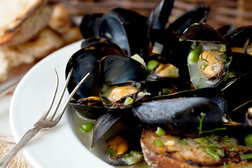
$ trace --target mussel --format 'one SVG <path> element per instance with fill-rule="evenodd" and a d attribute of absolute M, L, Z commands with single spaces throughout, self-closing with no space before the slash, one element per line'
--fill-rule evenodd
<path fill-rule="evenodd" d="M 195 89 L 196 88 L 213 87 L 219 83 L 224 78 L 228 71 L 230 63 L 232 59 L 228 45 L 226 39 L 216 30 L 210 26 L 205 23 L 198 23 L 192 25 L 184 32 L 180 38 L 181 41 L 189 41 L 193 42 L 187 60 L 190 76 L 191 81 Z"/>
<path fill-rule="evenodd" d="M 126 51 L 129 57 L 130 56 L 137 54 L 143 57 L 147 56 L 148 47 L 147 38 L 147 30 L 145 25 L 147 18 L 144 16 L 137 13 L 137 12 L 121 8 L 115 8 L 103 15 L 100 22 L 99 32 L 101 37 L 107 38 L 107 39 L 116 44 Z"/>
<path fill-rule="evenodd" d="M 150 73 L 148 76 L 147 81 L 156 81 L 158 86 L 159 85 L 171 85 L 176 87 L 164 87 L 164 89 L 171 89 L 174 91 L 179 91 L 191 88 L 190 87 L 190 80 L 186 62 L 187 51 L 190 47 L 187 43 L 179 41 L 179 37 L 186 28 L 192 24 L 196 22 L 200 22 L 205 21 L 208 15 L 209 8 L 203 5 L 198 6 L 188 11 L 172 23 L 166 28 L 164 26 L 160 26 L 158 23 L 168 22 L 168 15 L 162 18 L 162 9 L 172 7 L 172 1 L 161 1 L 159 5 L 151 12 L 156 14 L 154 15 L 150 15 L 149 21 L 156 21 L 156 23 L 152 23 L 153 27 L 149 27 L 149 39 L 152 46 L 152 52 L 149 56 L 147 67 L 148 67 L 148 64 L 154 61 L 159 62 L 156 66 Z M 161 9 L 161 5 L 165 5 Z M 153 83 L 150 84 L 153 85 Z"/>
<path fill-rule="evenodd" d="M 143 123 L 149 125 L 156 126 L 160 126 L 167 129 L 173 133 L 192 133 L 196 130 L 199 125 L 199 121 L 198 119 L 202 114 L 207 115 L 203 123 L 208 126 L 208 128 L 219 126 L 223 123 L 223 118 L 227 112 L 227 107 L 225 98 L 223 94 L 217 90 L 213 88 L 208 88 L 206 89 L 200 89 L 196 90 L 186 91 L 179 92 L 165 96 L 159 96 L 143 102 L 134 107 L 133 114 Z"/>
<path fill-rule="evenodd" d="M 90 72 L 89 76 L 74 96 L 75 101 L 72 101 L 72 105 L 84 115 L 87 117 L 96 118 L 103 113 L 112 108 L 120 108 L 132 103 L 132 101 L 142 98 L 145 94 L 141 92 L 141 81 L 145 80 L 146 74 L 146 70 L 144 66 L 137 61 L 126 56 L 124 52 L 116 45 L 103 38 L 91 38 L 82 42 L 82 49 L 73 54 L 67 65 L 66 72 L 67 74 L 73 67 L 73 72 L 68 87 L 69 92 L 75 87 L 84 74 Z"/>

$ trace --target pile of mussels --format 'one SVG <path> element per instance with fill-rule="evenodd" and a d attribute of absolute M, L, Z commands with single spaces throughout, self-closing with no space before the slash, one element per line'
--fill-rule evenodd
<path fill-rule="evenodd" d="M 252 26 L 241 27 L 237 28 L 231 25 L 224 26 L 216 30 L 205 23 L 209 12 L 209 7 L 200 5 L 185 13 L 171 24 L 166 24 L 173 7 L 173 0 L 162 0 L 152 11 L 149 17 L 143 16 L 134 11 L 121 8 L 115 8 L 104 14 L 92 14 L 84 16 L 80 27 L 84 39 L 79 50 L 70 58 L 66 68 L 66 76 L 72 68 L 73 70 L 68 87 L 70 93 L 86 74 L 91 73 L 74 96 L 74 100 L 70 104 L 82 115 L 88 118 L 97 119 L 94 127 L 93 134 L 92 147 L 108 131 L 110 127 L 120 120 L 124 121 L 131 130 L 139 133 L 142 128 L 159 126 L 174 134 L 184 134 L 192 136 L 198 136 L 199 118 L 204 115 L 203 126 L 209 130 L 214 129 L 218 133 L 224 132 L 236 136 L 244 136 L 252 131 L 252 109 L 252 91 L 250 82 L 252 78 L 252 44 L 250 40 L 252 36 Z"/>

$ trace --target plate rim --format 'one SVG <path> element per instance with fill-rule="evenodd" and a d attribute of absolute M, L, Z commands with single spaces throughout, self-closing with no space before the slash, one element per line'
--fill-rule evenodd
<path fill-rule="evenodd" d="M 57 50 L 41 60 L 28 71 L 21 80 L 18 84 L 12 96 L 9 108 L 9 120 L 11 132 L 15 142 L 18 142 L 21 138 L 23 136 L 19 136 L 20 132 L 16 129 L 16 124 L 14 123 L 15 119 L 15 104 L 18 98 L 18 95 L 23 92 L 21 90 L 23 86 L 27 81 L 28 80 L 29 82 L 29 77 L 33 76 L 39 68 L 45 64 L 48 64 L 48 62 L 52 61 L 58 57 L 60 53 L 66 50 L 79 46 L 79 50 L 80 49 L 81 43 L 82 40 L 75 42 Z M 24 146 L 23 151 L 24 151 L 24 155 L 27 160 L 32 166 L 39 167 L 43 168 L 39 162 L 38 163 L 39 159 L 33 158 L 32 159 L 31 150 L 26 149 Z M 103 161 L 93 154 L 82 144 L 86 151 L 84 152 L 87 154 L 93 159 L 91 160 L 96 162 L 97 166 L 102 166 L 107 168 L 111 168 L 114 167 L 110 165 Z M 75 136 L 75 140 L 76 138 L 79 142 L 80 141 L 76 134 Z M 66 57 L 68 61 L 71 56 L 71 55 Z M 38 141 L 44 141 L 39 139 L 38 139 Z M 69 114 L 65 114 L 63 117 L 67 115 Z M 73 53 L 77 51 L 73 51 L 72 53 Z M 64 67 L 66 66 L 65 64 Z"/>

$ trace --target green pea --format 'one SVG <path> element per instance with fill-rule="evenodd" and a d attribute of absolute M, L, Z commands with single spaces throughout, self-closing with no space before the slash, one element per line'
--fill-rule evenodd
<path fill-rule="evenodd" d="M 94 126 L 94 124 L 92 123 L 86 123 L 82 124 L 80 128 L 81 130 L 82 131 L 86 133 L 91 132 Z"/>
<path fill-rule="evenodd" d="M 158 66 L 159 62 L 155 60 L 150 60 L 147 64 L 147 69 L 150 73 L 152 71 Z"/>
<path fill-rule="evenodd" d="M 200 51 L 198 50 L 191 50 L 189 53 L 188 58 L 187 59 L 188 63 L 197 63 L 198 62 L 199 54 L 200 56 Z"/>
<path fill-rule="evenodd" d="M 244 141 L 247 147 L 248 146 L 252 146 L 252 134 L 247 134 L 249 135 L 245 136 Z"/>

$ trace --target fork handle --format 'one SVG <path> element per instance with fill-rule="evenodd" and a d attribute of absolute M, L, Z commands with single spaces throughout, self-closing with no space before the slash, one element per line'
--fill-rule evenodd
<path fill-rule="evenodd" d="M 8 164 L 11 160 L 22 147 L 33 137 L 39 132 L 40 128 L 38 128 L 34 127 L 34 128 L 28 130 L 18 143 L 14 146 L 10 152 L 3 157 L 0 161 L 0 167 L 3 168 L 7 167 Z"/>

